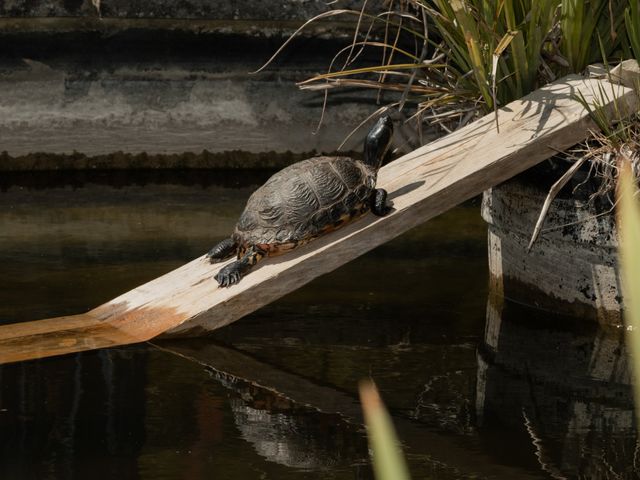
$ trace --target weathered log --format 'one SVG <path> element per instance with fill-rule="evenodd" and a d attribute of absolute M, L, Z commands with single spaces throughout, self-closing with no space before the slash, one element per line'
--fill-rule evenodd
<path fill-rule="evenodd" d="M 162 334 L 173 337 L 191 335 L 220 328 L 267 304 L 464 201 L 473 197 L 586 138 L 590 129 L 597 128 L 576 96 L 580 93 L 587 101 L 599 104 L 607 114 L 637 111 L 639 102 L 632 88 L 610 83 L 605 79 L 588 79 L 573 75 L 561 79 L 505 106 L 499 111 L 500 133 L 496 131 L 494 114 L 486 116 L 385 166 L 379 173 L 378 186 L 389 190 L 394 212 L 383 218 L 367 215 L 362 219 L 284 256 L 265 260 L 237 285 L 230 288 L 218 288 L 213 276 L 224 264 L 210 265 L 203 256 L 167 274 L 122 295 L 84 314 L 23 323 L 0 327 L 0 363 L 10 362 L 144 341 Z"/>

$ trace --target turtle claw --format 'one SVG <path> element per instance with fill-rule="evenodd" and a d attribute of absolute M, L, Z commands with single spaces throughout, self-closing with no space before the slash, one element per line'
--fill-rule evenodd
<path fill-rule="evenodd" d="M 263 257 L 264 257 L 266 253 L 254 246 L 251 246 L 242 258 L 223 267 L 214 277 L 218 282 L 221 287 L 228 287 L 237 284 L 241 279 L 251 268 L 256 263 Z"/>
<path fill-rule="evenodd" d="M 226 266 L 217 273 L 214 278 L 218 282 L 220 287 L 228 287 L 234 285 L 238 283 L 242 277 L 242 275 L 237 265 L 237 261 Z"/>
<path fill-rule="evenodd" d="M 387 204 L 387 192 L 383 189 L 375 189 L 371 197 L 371 209 L 374 214 L 381 217 L 386 215 L 390 213 L 393 209 L 390 205 Z"/>
<path fill-rule="evenodd" d="M 378 216 L 385 216 L 394 211 L 394 207 L 385 204 L 385 205 L 377 209 L 376 213 L 374 213 Z"/>

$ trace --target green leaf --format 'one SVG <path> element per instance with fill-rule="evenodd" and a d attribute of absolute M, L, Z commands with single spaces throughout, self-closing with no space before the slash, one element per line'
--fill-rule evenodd
<path fill-rule="evenodd" d="M 619 253 L 623 279 L 625 308 L 624 315 L 626 326 L 626 340 L 631 355 L 636 412 L 636 417 L 640 419 L 640 265 L 640 207 L 637 200 L 638 190 L 635 177 L 633 173 L 630 160 L 622 158 L 620 173 L 618 181 L 618 207 Z"/>
<path fill-rule="evenodd" d="M 372 451 L 374 472 L 377 480 L 410 480 L 410 474 L 389 415 L 384 406 L 374 383 L 370 381 L 362 381 L 360 385 L 360 395 L 366 423 L 370 447 Z"/>

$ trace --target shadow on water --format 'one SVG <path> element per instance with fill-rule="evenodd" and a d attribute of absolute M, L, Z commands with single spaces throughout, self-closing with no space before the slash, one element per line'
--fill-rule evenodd
<path fill-rule="evenodd" d="M 526 308 L 487 299 L 486 234 L 476 203 L 472 202 L 439 217 L 206 338 L 91 352 L 0 367 L 0 478 L 8 480 L 52 479 L 297 478 L 337 479 L 372 478 L 357 397 L 357 382 L 363 377 L 374 377 L 399 429 L 414 478 L 635 478 L 635 430 L 622 332 L 575 324 Z M 0 194 L 0 318 L 7 323 L 82 311 L 198 256 L 230 231 L 254 185 L 219 178 L 191 183 L 176 178 L 114 184 L 92 178 L 71 187 L 65 181 L 48 188 L 39 179 L 11 185 Z"/>

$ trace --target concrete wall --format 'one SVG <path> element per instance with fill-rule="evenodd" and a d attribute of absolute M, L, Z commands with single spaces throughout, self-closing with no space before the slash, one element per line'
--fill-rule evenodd
<path fill-rule="evenodd" d="M 617 238 L 614 214 L 604 208 L 573 198 L 556 198 L 552 203 L 547 214 L 542 232 L 530 251 L 527 247 L 548 190 L 526 183 L 521 175 L 483 193 L 482 215 L 488 225 L 489 269 L 497 294 L 515 302 L 610 325 L 620 325 L 623 302 L 617 260 Z"/>
<path fill-rule="evenodd" d="M 306 20 L 314 16 L 332 9 L 342 8 L 359 9 L 362 5 L 362 0 L 341 0 L 332 4 L 324 0 L 146 0 L 2 0 L 0 4 L 0 17 L 74 17 L 95 16 L 99 13 L 104 18 L 173 18 L 232 20 L 282 21 L 291 20 Z M 376 4 L 380 5 L 381 1 L 369 2 L 370 6 Z"/>
<path fill-rule="evenodd" d="M 6 53 L 0 60 L 0 153 L 0 169 L 92 168 L 110 163 L 106 156 L 118 154 L 119 163 L 138 167 L 209 166 L 219 153 L 228 167 L 229 152 L 287 155 L 286 162 L 307 153 L 335 151 L 345 137 L 365 118 L 376 109 L 375 92 L 358 90 L 330 92 L 321 129 L 316 130 L 323 111 L 324 92 L 299 91 L 295 83 L 326 70 L 334 54 L 350 41 L 356 16 L 347 17 L 337 29 L 335 19 L 319 23 L 290 45 L 265 72 L 250 75 L 269 58 L 295 28 L 309 18 L 335 8 L 361 8 L 362 1 L 342 1 L 329 5 L 322 0 L 261 1 L 158 0 L 154 1 L 86 0 L 0 0 L 0 40 Z M 345 146 L 345 150 L 360 150 L 366 126 Z M 381 11 L 381 0 L 367 3 L 369 11 Z M 64 160 L 35 153 L 66 155 Z M 172 156 L 170 161 L 158 161 L 157 155 Z M 189 163 L 178 156 L 191 153 Z M 100 155 L 100 162 L 89 160 Z M 99 4 L 100 19 L 95 4 Z"/>
<path fill-rule="evenodd" d="M 211 64 L 185 66 L 173 64 L 104 66 L 96 70 L 74 71 L 32 60 L 25 61 L 25 69 L 15 69 L 0 76 L 0 149 L 16 156 L 37 152 L 62 153 L 82 152 L 87 155 L 103 155 L 112 152 L 166 154 L 208 151 L 213 153 L 235 150 L 250 152 L 300 152 L 335 150 L 345 135 L 375 108 L 366 95 L 336 96 L 327 109 L 323 129 L 313 134 L 321 115 L 322 95 L 300 91 L 294 83 L 312 73 L 308 70 L 281 70 L 260 75 L 249 75 L 247 71 L 260 65 L 257 58 L 254 63 L 231 65 L 213 59 Z M 360 136 L 348 146 L 357 149 Z"/>

